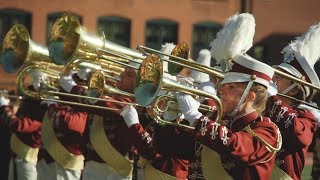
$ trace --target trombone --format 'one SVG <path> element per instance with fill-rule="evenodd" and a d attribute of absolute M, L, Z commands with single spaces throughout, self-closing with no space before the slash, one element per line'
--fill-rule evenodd
<path fill-rule="evenodd" d="M 104 70 L 106 74 L 109 70 L 113 72 L 117 72 L 117 76 L 123 71 L 125 66 L 129 61 L 129 59 L 140 59 L 145 58 L 143 54 L 139 52 L 119 45 L 114 43 L 107 40 L 103 37 L 102 39 L 97 36 L 85 31 L 81 26 L 79 18 L 70 14 L 65 14 L 56 21 L 53 26 L 51 31 L 51 35 L 49 45 L 49 54 L 55 64 L 66 65 L 65 75 L 67 70 L 71 68 L 66 67 L 75 64 L 73 61 L 77 59 L 81 59 L 80 63 L 85 60 L 85 64 L 94 64 L 95 67 L 99 66 L 101 67 L 96 69 Z M 113 74 L 109 75 L 113 77 Z"/>
<path fill-rule="evenodd" d="M 181 57 L 173 55 L 169 55 L 157 50 L 143 46 L 138 46 L 138 48 L 136 48 L 144 54 L 147 55 L 153 54 L 165 56 L 169 57 L 169 59 L 165 59 L 163 58 L 160 60 L 166 61 L 168 62 L 168 66 L 169 74 L 175 76 L 178 68 L 180 66 L 185 67 L 201 72 L 206 73 L 213 76 L 220 78 L 224 78 L 224 72 L 221 71 L 217 69 L 193 62 Z M 173 51 L 175 51 L 175 49 L 181 49 L 181 46 L 184 46 L 184 43 L 179 43 L 181 44 L 177 44 Z"/>
<path fill-rule="evenodd" d="M 224 78 L 224 72 L 221 71 L 214 68 L 205 66 L 188 60 L 177 56 L 169 55 L 166 54 L 160 51 L 155 50 L 144 46 L 138 46 L 138 50 L 142 52 L 147 55 L 152 53 L 160 55 L 168 56 L 170 58 L 168 59 L 162 59 L 164 58 L 160 59 L 169 63 L 168 65 L 169 67 L 170 63 L 173 63 L 170 65 L 174 67 L 170 69 L 176 69 L 176 67 L 177 66 L 180 66 L 187 67 L 201 72 L 206 73 L 212 76 L 214 76 L 218 78 Z M 294 76 L 274 68 L 275 74 L 276 75 L 289 79 L 290 79 L 296 82 L 314 89 L 320 92 L 320 87 L 314 85 L 302 79 L 300 79 Z M 298 99 L 284 94 L 278 93 L 279 96 L 285 97 L 291 99 L 295 101 L 309 106 L 314 108 L 319 109 L 319 107 L 310 103 L 306 101 L 300 100 Z M 172 74 L 170 75 L 174 75 L 175 71 L 172 71 L 168 73 Z M 175 64 L 176 66 L 173 66 L 172 64 Z"/>
<path fill-rule="evenodd" d="M 47 75 L 49 80 L 45 83 L 47 88 L 51 89 L 55 89 L 59 86 L 58 79 L 58 75 L 61 71 L 62 67 L 52 63 L 49 57 L 49 53 L 47 48 L 40 45 L 34 42 L 30 38 L 29 33 L 25 27 L 21 24 L 17 24 L 12 27 L 8 32 L 5 37 L 2 50 L 3 54 L 3 67 L 6 72 L 14 72 L 19 69 L 16 81 L 17 89 L 22 96 L 9 95 L 2 92 L 1 94 L 9 98 L 22 99 L 30 98 L 43 100 L 46 101 L 52 101 L 67 104 L 84 106 L 88 107 L 99 108 L 99 107 L 92 105 L 71 102 L 54 99 L 46 98 L 49 94 L 50 90 L 43 90 L 40 92 L 31 91 L 25 88 L 25 84 L 26 78 L 32 71 L 37 70 L 43 72 Z M 77 68 L 78 64 L 74 64 L 67 67 L 73 69 Z M 109 109 L 111 108 L 102 107 L 99 109 Z M 51 90 L 52 94 L 55 92 Z"/>
<path fill-rule="evenodd" d="M 157 102 L 160 102 L 159 98 L 162 98 L 163 96 L 156 97 L 161 89 L 168 92 L 173 92 L 177 91 L 195 96 L 202 96 L 207 97 L 212 99 L 216 102 L 218 113 L 215 121 L 220 121 L 222 114 L 222 106 L 220 101 L 218 97 L 211 94 L 176 82 L 164 76 L 163 71 L 163 65 L 161 60 L 159 56 L 152 54 L 147 56 L 142 63 L 139 68 L 136 80 L 135 87 L 135 96 L 137 103 L 143 106 L 148 106 L 152 104 L 153 110 L 155 113 L 154 117 L 155 121 L 161 124 L 173 125 L 173 126 L 185 128 L 190 129 L 194 129 L 193 127 L 166 121 L 161 118 L 161 111 L 158 110 L 163 108 L 157 106 L 161 105 Z M 207 108 L 208 112 L 212 108 Z M 166 105 L 169 106 L 168 102 Z"/>
<path fill-rule="evenodd" d="M 18 93 L 35 99 L 38 95 L 36 92 L 27 90 L 24 84 L 26 78 L 32 71 L 37 70 L 43 72 L 47 75 L 51 82 L 47 84 L 51 87 L 55 86 L 56 84 L 57 75 L 62 68 L 61 66 L 58 66 L 52 63 L 49 57 L 49 53 L 47 48 L 40 45 L 32 41 L 29 34 L 28 30 L 21 24 L 15 25 L 9 30 L 4 39 L 2 52 L 3 54 L 2 59 L 3 67 L 6 72 L 15 72 L 19 69 L 16 80 L 17 89 Z"/>

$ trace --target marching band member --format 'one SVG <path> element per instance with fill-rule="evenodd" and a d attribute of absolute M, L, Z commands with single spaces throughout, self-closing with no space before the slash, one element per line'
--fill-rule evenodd
<path fill-rule="evenodd" d="M 283 146 L 279 153 L 277 153 L 276 162 L 277 167 L 275 169 L 281 176 L 293 179 L 301 179 L 302 172 L 305 162 L 306 155 L 308 148 L 312 141 L 313 135 L 317 128 L 317 122 L 315 116 L 319 116 L 319 112 L 315 111 L 308 107 L 299 103 L 294 100 L 276 95 L 277 91 L 300 100 L 305 101 L 310 101 L 315 93 L 315 90 L 288 79 L 274 76 L 273 80 L 277 87 L 277 90 L 272 93 L 268 101 L 266 116 L 270 117 L 279 127 L 283 136 L 284 141 Z M 314 69 L 314 65 L 320 56 L 320 50 L 318 44 L 320 40 L 320 24 L 310 27 L 309 31 L 304 35 L 298 38 L 293 42 L 284 48 L 284 62 L 275 67 L 280 70 L 299 78 L 319 87 L 320 86 L 319 79 Z"/>
<path fill-rule="evenodd" d="M 189 161 L 194 155 L 194 149 L 195 141 L 192 137 L 193 131 L 182 129 L 170 126 L 155 125 L 153 133 L 145 129 L 140 123 L 135 109 L 131 106 L 126 106 L 121 114 L 131 130 L 135 132 L 136 143 L 135 144 L 141 156 L 149 161 L 145 166 L 144 175 L 145 179 L 155 179 L 159 178 L 172 179 L 188 179 Z M 176 118 L 180 119 L 178 123 L 187 123 L 182 118 L 177 116 L 172 112 L 165 112 L 163 116 L 164 119 L 170 121 L 176 121 Z M 177 79 L 181 83 L 191 85 L 194 83 L 187 79 L 180 80 L 181 76 Z M 204 58 L 204 62 L 210 61 L 210 58 Z M 204 89 L 208 88 L 210 89 L 208 85 L 203 85 Z"/>
<path fill-rule="evenodd" d="M 44 172 L 39 175 L 39 179 L 66 179 L 70 180 L 74 179 L 77 180 L 81 178 L 81 172 L 84 166 L 84 158 L 83 154 L 86 142 L 87 142 L 84 135 L 86 131 L 86 125 L 88 114 L 83 109 L 54 103 L 48 102 L 48 110 L 43 120 L 42 133 L 42 141 L 47 155 L 50 156 L 46 158 L 47 162 L 43 162 L 42 171 Z M 83 94 L 83 89 L 77 86 L 71 75 L 60 75 L 60 81 L 61 91 L 62 91 L 74 94 Z M 62 100 L 71 101 L 76 101 L 76 98 L 61 97 Z"/>
<path fill-rule="evenodd" d="M 222 165 L 232 178 L 237 179 L 270 179 L 275 157 L 274 155 L 281 145 L 281 137 L 280 132 L 277 127 L 269 118 L 260 116 L 264 109 L 267 98 L 267 89 L 274 72 L 271 67 L 254 59 L 247 55 L 238 55 L 233 58 L 231 71 L 226 73 L 225 77 L 218 87 L 218 92 L 220 96 L 224 114 L 229 122 L 226 126 L 219 122 L 210 119 L 198 111 L 199 103 L 190 96 L 182 93 L 177 93 L 177 99 L 181 110 L 185 115 L 185 117 L 196 129 L 195 137 L 200 143 L 217 152 L 221 157 Z"/>
<path fill-rule="evenodd" d="M 45 105 L 41 104 L 41 100 L 34 99 L 28 98 L 23 99 L 18 111 L 15 115 L 11 106 L 7 106 L 10 100 L 5 98 L 1 97 L 1 107 L 2 121 L 11 129 L 12 133 L 10 142 L 10 146 L 13 153 L 13 156 L 10 163 L 9 179 L 24 180 L 32 180 L 37 179 L 37 171 L 36 167 L 38 159 L 38 153 L 41 142 L 41 133 L 42 119 L 46 110 L 47 109 Z M 33 86 L 28 87 L 29 90 L 34 91 L 39 91 L 44 82 L 46 76 L 42 73 L 34 70 L 31 74 L 32 78 L 32 82 Z"/>
<path fill-rule="evenodd" d="M 270 179 L 275 157 L 274 155 L 281 145 L 281 135 L 276 125 L 267 118 L 260 115 L 264 109 L 267 98 L 267 88 L 273 74 L 273 69 L 268 65 L 261 63 L 246 55 L 239 55 L 233 58 L 233 68 L 231 72 L 227 73 L 225 78 L 219 86 L 218 91 L 222 98 L 222 104 L 224 108 L 224 113 L 229 115 L 229 122 L 228 126 L 223 125 L 208 118 L 198 111 L 200 104 L 189 95 L 178 93 L 177 98 L 180 109 L 183 113 L 191 125 L 195 126 L 196 133 L 189 134 L 189 140 L 195 139 L 206 146 L 220 154 L 223 168 L 235 179 Z M 132 106 L 128 106 L 121 112 L 129 128 L 137 131 L 136 137 L 140 141 L 145 141 L 144 144 L 150 144 L 152 139 L 146 131 L 139 125 L 139 121 L 136 110 Z M 188 179 L 203 179 L 206 177 L 194 175 L 188 176 Z M 215 171 L 209 167 L 202 167 L 202 170 Z M 198 168 L 195 164 L 189 168 Z M 191 151 L 190 146 L 189 149 L 184 149 L 184 151 Z M 175 142 L 180 145 L 179 141 Z"/>
<path fill-rule="evenodd" d="M 309 150 L 310 151 L 312 151 L 313 155 L 313 163 L 311 175 L 313 179 L 319 179 L 320 177 L 320 138 L 320 131 L 319 127 L 315 133 L 314 132 L 313 143 L 310 145 Z M 317 105 L 317 107 L 320 107 L 320 92 L 317 92 L 314 98 L 314 100 Z M 317 118 L 318 122 L 318 128 L 320 124 L 320 118 Z M 320 114 L 320 113 L 318 114 L 319 116 Z"/>
<path fill-rule="evenodd" d="M 112 179 L 114 180 L 133 179 L 133 173 L 132 148 L 133 140 L 129 130 L 119 113 L 122 111 L 110 110 L 89 110 L 89 116 L 93 116 L 91 121 L 89 123 L 89 136 L 90 142 L 87 148 L 87 160 L 83 175 L 83 179 Z M 133 91 L 136 73 L 132 68 L 128 67 L 120 74 L 120 81 L 115 85 L 118 89 L 126 92 L 133 93 Z M 120 95 L 112 95 L 108 98 L 103 95 L 100 98 L 112 101 L 106 102 L 100 101 L 93 104 L 105 107 L 116 108 L 121 110 L 125 105 L 121 103 L 111 102 L 114 101 L 118 101 L 126 103 L 131 103 L 133 99 Z M 88 90 L 88 94 L 90 94 L 91 90 Z"/>
<path fill-rule="evenodd" d="M 10 142 L 11 132 L 8 127 L 4 124 L 1 123 L 1 122 L 5 123 L 0 119 L 0 148 L 1 159 L 0 164 L 0 177 L 5 178 L 3 179 L 8 179 L 9 166 L 11 150 L 10 152 Z M 2 105 L 6 105 L 7 98 L 3 97 L 0 97 L 0 110 Z M 1 90 L 1 92 L 6 92 L 5 88 Z M 16 112 L 17 106 L 13 106 L 16 107 L 16 108 L 14 108 L 15 111 L 13 112 Z M 10 94 L 14 94 L 15 93 L 10 92 Z M 4 99 L 5 101 L 3 101 Z M 0 113 L 1 114 L 1 111 Z M 1 119 L 1 116 L 0 117 Z"/>

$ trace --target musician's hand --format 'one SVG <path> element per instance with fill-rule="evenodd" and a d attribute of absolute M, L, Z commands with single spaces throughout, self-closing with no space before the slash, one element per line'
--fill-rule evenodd
<path fill-rule="evenodd" d="M 90 74 L 92 70 L 89 68 L 84 68 L 80 69 L 77 73 L 78 77 L 82 80 L 86 81 L 90 75 Z"/>
<path fill-rule="evenodd" d="M 177 78 L 177 82 L 184 85 L 189 86 L 189 87 L 194 85 L 194 79 L 190 77 L 186 77 L 178 75 Z"/>
<path fill-rule="evenodd" d="M 33 88 L 37 91 L 39 91 L 44 84 L 42 83 L 45 83 L 46 78 L 47 80 L 47 75 L 45 73 L 38 71 L 34 70 L 36 71 L 33 71 L 31 74 L 32 78 L 32 82 Z"/>
<path fill-rule="evenodd" d="M 10 101 L 9 99 L 3 96 L 1 96 L 0 99 L 0 106 L 5 106 L 9 105 Z"/>
<path fill-rule="evenodd" d="M 126 105 L 125 108 L 123 108 L 121 113 L 119 114 L 122 116 L 126 123 L 128 127 L 130 127 L 135 124 L 139 123 L 139 119 L 137 111 L 132 105 Z"/>
<path fill-rule="evenodd" d="M 16 117 L 13 111 L 12 107 L 7 106 L 7 107 L 4 108 L 2 112 L 1 110 L 0 116 L 0 120 L 1 120 L 0 124 L 2 124 L 6 126 L 10 126 L 11 122 L 12 124 L 12 119 L 16 118 Z"/>
<path fill-rule="evenodd" d="M 179 105 L 179 108 L 184 115 L 186 120 L 190 121 L 190 125 L 194 125 L 194 122 L 202 116 L 202 112 L 201 114 L 198 110 L 199 106 L 200 108 L 200 103 L 194 99 L 191 95 L 187 95 L 183 93 L 177 93 L 176 95 L 177 101 Z"/>
<path fill-rule="evenodd" d="M 211 95 L 216 95 L 216 91 L 214 83 L 210 82 L 211 81 L 207 81 L 199 84 L 199 89 L 208 93 L 213 94 Z"/>
<path fill-rule="evenodd" d="M 59 78 L 60 84 L 60 85 L 66 92 L 70 93 L 72 88 L 77 85 L 73 79 L 71 75 L 66 76 L 62 74 L 60 74 L 60 80 Z"/>

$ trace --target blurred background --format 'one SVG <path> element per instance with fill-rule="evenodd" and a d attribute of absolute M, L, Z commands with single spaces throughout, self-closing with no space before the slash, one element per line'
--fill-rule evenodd
<path fill-rule="evenodd" d="M 254 46 L 248 53 L 254 57 L 269 64 L 279 64 L 282 60 L 282 56 L 281 51 L 294 37 L 303 33 L 313 24 L 317 23 L 320 19 L 319 9 L 320 5 L 320 0 L 215 0 L 76 0 L 27 0 L 1 0 L 0 7 L 0 40 L 1 44 L 6 33 L 14 24 L 21 23 L 25 25 L 31 33 L 31 39 L 45 46 L 48 41 L 51 27 L 56 19 L 66 12 L 70 12 L 78 16 L 81 20 L 82 25 L 88 29 L 86 30 L 94 31 L 100 35 L 103 30 L 109 40 L 127 47 L 135 48 L 139 45 L 144 45 L 154 48 L 159 49 L 164 42 L 185 42 L 189 44 L 192 50 L 192 57 L 196 58 L 199 50 L 203 48 L 210 49 L 209 44 L 215 37 L 221 26 L 226 20 L 226 18 L 238 12 L 248 12 L 253 14 L 256 19 L 256 32 L 254 40 Z M 15 89 L 15 74 L 5 74 L 1 68 L 0 88 Z"/>

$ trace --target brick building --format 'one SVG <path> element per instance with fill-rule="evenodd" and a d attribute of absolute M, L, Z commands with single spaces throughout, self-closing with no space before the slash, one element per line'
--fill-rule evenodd
<path fill-rule="evenodd" d="M 282 57 L 280 51 L 287 44 L 296 36 L 306 31 L 310 25 L 314 24 L 320 20 L 320 15 L 318 11 L 320 4 L 319 0 L 242 0 L 89 0 L 49 0 L 45 1 L 33 0 L 1 0 L 0 7 L 0 42 L 12 25 L 19 22 L 25 24 L 31 33 L 31 39 L 45 46 L 48 38 L 48 32 L 56 18 L 65 12 L 71 12 L 79 16 L 83 25 L 89 30 L 99 33 L 103 30 L 106 34 L 108 39 L 122 45 L 134 48 L 139 45 L 145 45 L 155 48 L 159 48 L 161 43 L 170 41 L 175 42 L 185 41 L 192 47 L 193 58 L 197 56 L 197 52 L 202 48 L 209 48 L 209 42 L 214 38 L 216 33 L 227 18 L 237 12 L 249 12 L 255 15 L 256 21 L 256 25 L 255 46 L 251 49 L 250 54 L 259 59 L 270 64 L 275 64 L 280 62 Z M 0 87 L 15 88 L 15 74 L 6 74 L 1 69 Z"/>

